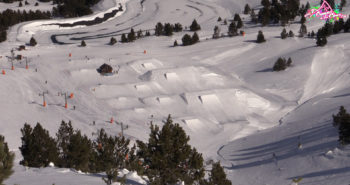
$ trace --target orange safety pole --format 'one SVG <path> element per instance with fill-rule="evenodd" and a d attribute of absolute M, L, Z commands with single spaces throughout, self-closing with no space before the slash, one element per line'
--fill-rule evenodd
<path fill-rule="evenodd" d="M 69 57 L 72 57 L 72 55 L 73 54 L 69 53 Z"/>
<path fill-rule="evenodd" d="M 2 74 L 5 75 L 6 74 L 5 70 L 2 70 Z"/>
<path fill-rule="evenodd" d="M 29 68 L 27 64 L 26 65 L 25 69 L 28 69 Z"/>
<path fill-rule="evenodd" d="M 68 108 L 68 104 L 66 102 L 65 104 L 65 108 L 67 109 Z"/>
<path fill-rule="evenodd" d="M 112 124 L 114 121 L 113 117 L 111 117 L 110 123 Z"/>
<path fill-rule="evenodd" d="M 74 94 L 72 92 L 69 97 L 71 100 L 74 96 Z"/>
<path fill-rule="evenodd" d="M 46 107 L 46 101 L 44 101 L 43 104 L 44 107 Z"/>
<path fill-rule="evenodd" d="M 144 50 L 144 54 L 146 54 L 146 50 Z"/>
<path fill-rule="evenodd" d="M 12 64 L 11 69 L 12 70 L 14 70 L 14 66 Z"/>

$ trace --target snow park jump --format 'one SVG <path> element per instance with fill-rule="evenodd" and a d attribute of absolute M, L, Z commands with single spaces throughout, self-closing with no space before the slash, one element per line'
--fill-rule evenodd
<path fill-rule="evenodd" d="M 335 10 L 332 9 L 332 8 L 326 0 L 324 0 L 321 6 L 311 7 L 313 8 L 309 9 L 305 15 L 306 18 L 309 18 L 310 21 L 313 17 L 318 17 L 322 20 L 325 20 L 331 22 L 335 22 L 333 21 L 338 20 L 341 18 L 346 18 L 347 16 L 340 13 L 339 14 L 339 9 L 337 4 Z"/>

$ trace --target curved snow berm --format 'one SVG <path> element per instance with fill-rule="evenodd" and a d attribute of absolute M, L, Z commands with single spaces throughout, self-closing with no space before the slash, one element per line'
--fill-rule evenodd
<path fill-rule="evenodd" d="M 22 24 L 17 30 L 17 34 L 16 39 L 18 40 L 27 41 L 31 36 L 36 34 L 39 31 L 44 31 L 63 30 L 77 28 L 99 24 L 113 19 L 123 14 L 123 8 L 128 0 L 114 0 L 114 5 L 113 7 L 93 15 L 81 17 L 82 18 L 74 18 L 58 20 L 36 21 L 29 23 Z"/>

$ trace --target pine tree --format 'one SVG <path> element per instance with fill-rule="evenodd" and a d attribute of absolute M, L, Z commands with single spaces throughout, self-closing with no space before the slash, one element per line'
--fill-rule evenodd
<path fill-rule="evenodd" d="M 348 114 L 346 110 L 342 105 L 337 115 L 333 115 L 333 125 L 338 126 L 339 134 L 339 140 L 340 144 L 345 145 L 349 144 L 350 142 L 350 114 Z"/>
<path fill-rule="evenodd" d="M 271 17 L 270 10 L 267 8 L 262 8 L 264 9 L 260 9 L 258 16 L 259 22 L 263 23 L 262 24 L 262 26 L 265 26 L 269 24 L 270 22 Z"/>
<path fill-rule="evenodd" d="M 110 42 L 110 43 L 108 44 L 113 45 L 117 43 L 117 40 L 113 37 L 111 37 Z"/>
<path fill-rule="evenodd" d="M 128 35 L 128 40 L 127 38 L 128 42 L 132 42 L 136 40 L 136 36 L 133 28 L 131 28 L 131 30 L 129 34 Z"/>
<path fill-rule="evenodd" d="M 86 45 L 85 41 L 83 39 L 81 42 L 81 46 L 80 44 L 81 47 L 85 47 Z"/>
<path fill-rule="evenodd" d="M 346 4 L 346 0 L 341 0 L 340 6 L 340 10 L 342 10 L 342 9 Z"/>
<path fill-rule="evenodd" d="M 235 14 L 234 17 L 233 21 L 239 21 L 237 20 L 241 19 L 239 15 L 240 14 Z"/>
<path fill-rule="evenodd" d="M 25 3 L 25 5 L 29 5 L 28 1 L 26 0 Z"/>
<path fill-rule="evenodd" d="M 333 23 L 326 22 L 323 28 L 325 32 L 326 35 L 325 36 L 327 37 L 333 34 L 333 27 L 334 27 Z"/>
<path fill-rule="evenodd" d="M 235 22 L 231 22 L 230 26 L 229 24 L 228 32 L 228 36 L 230 36 L 230 37 L 238 35 L 237 30 L 237 28 Z"/>
<path fill-rule="evenodd" d="M 343 28 L 344 30 L 344 21 L 341 17 L 341 20 L 340 18 L 338 22 L 337 20 L 334 24 L 333 29 L 333 33 L 335 34 L 339 33 Z"/>
<path fill-rule="evenodd" d="M 220 30 L 218 26 L 215 26 L 213 35 L 213 39 L 216 39 L 220 37 Z"/>
<path fill-rule="evenodd" d="M 315 34 L 313 30 L 312 31 L 310 35 L 313 39 L 315 35 Z"/>
<path fill-rule="evenodd" d="M 327 43 L 327 38 L 325 37 L 317 36 L 317 41 L 316 42 L 317 46 L 321 46 L 322 47 L 326 45 Z"/>
<path fill-rule="evenodd" d="M 244 10 L 244 14 L 247 14 L 245 15 L 250 14 L 251 10 L 250 6 L 247 4 L 246 3 Z"/>
<path fill-rule="evenodd" d="M 182 40 L 183 46 L 187 46 L 192 44 L 192 37 L 190 35 L 186 34 L 182 37 Z"/>
<path fill-rule="evenodd" d="M 196 19 L 194 19 L 190 27 L 190 30 L 193 31 L 197 31 L 201 29 L 200 25 L 197 23 Z"/>
<path fill-rule="evenodd" d="M 177 40 L 175 40 L 173 45 L 174 47 L 178 46 Z"/>
<path fill-rule="evenodd" d="M 269 7 L 270 5 L 270 4 L 269 0 L 261 0 L 261 5 L 265 7 Z"/>
<path fill-rule="evenodd" d="M 243 27 L 243 23 L 241 19 L 239 18 L 237 22 L 237 28 L 239 29 Z"/>
<path fill-rule="evenodd" d="M 258 23 L 258 19 L 257 15 L 256 15 L 254 10 L 252 10 L 250 15 L 251 19 L 252 22 L 256 24 Z"/>
<path fill-rule="evenodd" d="M 148 31 L 147 30 L 145 36 L 151 36 L 150 32 Z"/>
<path fill-rule="evenodd" d="M 257 43 L 262 43 L 266 41 L 264 37 L 263 32 L 261 30 L 258 32 L 257 39 Z"/>
<path fill-rule="evenodd" d="M 285 39 L 289 36 L 288 35 L 285 28 L 284 28 L 282 32 L 281 33 L 281 39 Z"/>
<path fill-rule="evenodd" d="M 174 26 L 174 31 L 177 32 L 181 32 L 183 29 L 182 25 L 180 23 L 176 23 Z"/>
<path fill-rule="evenodd" d="M 292 30 L 290 30 L 288 34 L 289 37 L 294 37 L 294 34 Z"/>
<path fill-rule="evenodd" d="M 187 184 L 197 184 L 204 176 L 203 159 L 201 154 L 196 151 L 196 149 L 191 147 L 188 143 L 190 138 L 186 134 L 179 124 L 173 122 L 169 114 L 168 118 L 164 123 L 162 129 L 155 125 L 151 124 L 151 131 L 148 143 L 144 143 L 141 141 L 136 141 L 139 149 L 138 154 L 144 161 L 144 166 L 147 166 L 145 173 L 150 180 L 150 184 L 174 184 L 180 181 L 184 181 Z"/>
<path fill-rule="evenodd" d="M 92 149 L 92 144 L 91 142 L 85 134 L 83 137 L 80 131 L 75 131 L 73 135 L 71 135 L 68 146 L 67 155 L 67 161 L 68 167 L 85 172 L 90 172 L 91 163 L 90 163 L 93 156 Z"/>
<path fill-rule="evenodd" d="M 225 18 L 223 24 L 226 25 L 227 25 L 227 20 Z"/>
<path fill-rule="evenodd" d="M 14 157 L 14 153 L 10 152 L 7 144 L 5 141 L 5 140 L 4 136 L 0 135 L 0 184 L 2 184 L 4 180 L 8 178 L 13 172 L 12 168 L 13 166 Z"/>
<path fill-rule="evenodd" d="M 286 59 L 282 59 L 281 56 L 275 63 L 273 67 L 273 71 L 281 71 L 286 69 L 287 68 L 287 64 L 285 60 Z"/>
<path fill-rule="evenodd" d="M 67 163 L 68 159 L 67 155 L 68 153 L 68 148 L 70 141 L 70 139 L 74 132 L 73 128 L 70 121 L 67 123 L 63 121 L 62 121 L 57 133 L 56 134 L 56 140 L 57 146 L 59 150 L 59 157 L 58 166 L 63 167 L 69 167 Z"/>
<path fill-rule="evenodd" d="M 292 63 L 292 59 L 289 57 L 286 64 L 287 67 L 290 67 Z"/>
<path fill-rule="evenodd" d="M 143 34 L 141 28 L 137 33 L 137 37 L 138 39 L 143 37 Z"/>
<path fill-rule="evenodd" d="M 300 24 L 301 22 L 301 24 L 305 24 L 306 20 L 305 16 L 301 16 Z"/>
<path fill-rule="evenodd" d="M 231 181 L 230 181 L 226 178 L 226 174 L 225 174 L 224 170 L 220 164 L 220 162 L 215 162 L 217 163 L 213 163 L 212 166 L 211 172 L 209 180 L 209 185 L 232 185 Z"/>
<path fill-rule="evenodd" d="M 22 139 L 22 146 L 19 148 L 22 154 L 23 159 L 20 164 L 31 167 L 44 167 L 48 166 L 50 162 L 56 163 L 58 159 L 58 150 L 56 142 L 53 138 L 51 138 L 48 131 L 42 128 L 41 123 L 37 123 L 33 130 L 30 125 L 26 124 L 24 126 L 21 130 L 22 136 L 21 141 Z"/>
<path fill-rule="evenodd" d="M 300 27 L 300 28 L 299 32 L 302 37 L 304 34 L 307 34 L 307 29 L 305 24 L 302 24 Z"/>
<path fill-rule="evenodd" d="M 345 23 L 344 26 L 344 32 L 348 32 L 350 29 L 350 16 Z"/>
<path fill-rule="evenodd" d="M 29 45 L 32 46 L 36 46 L 37 44 L 36 39 L 35 41 L 34 37 L 31 37 Z"/>
<path fill-rule="evenodd" d="M 125 34 L 122 34 L 121 39 L 122 44 L 123 43 L 127 43 L 128 41 L 128 40 Z"/>
<path fill-rule="evenodd" d="M 19 3 L 19 7 L 22 7 L 23 5 L 21 1 Z"/>
<path fill-rule="evenodd" d="M 158 22 L 156 26 L 155 27 L 155 35 L 158 36 L 162 35 L 163 33 L 163 31 L 164 27 L 162 23 Z"/>
<path fill-rule="evenodd" d="M 219 22 L 223 20 L 222 19 L 220 16 L 217 21 Z"/>
<path fill-rule="evenodd" d="M 166 23 L 164 26 L 164 34 L 165 36 L 169 36 L 173 35 L 173 28 L 174 28 L 170 23 Z"/>
<path fill-rule="evenodd" d="M 199 37 L 197 33 L 195 32 L 193 35 L 191 41 L 192 39 L 192 44 L 194 44 L 198 42 L 199 42 Z"/>

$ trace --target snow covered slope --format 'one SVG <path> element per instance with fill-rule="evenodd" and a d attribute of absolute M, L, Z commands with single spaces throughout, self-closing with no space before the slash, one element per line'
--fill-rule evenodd
<path fill-rule="evenodd" d="M 316 47 L 313 39 L 295 37 L 284 40 L 279 38 L 282 27 L 275 26 L 259 27 L 249 24 L 249 17 L 244 16 L 246 36 L 210 40 L 215 25 L 220 25 L 222 33 L 227 31 L 227 26 L 217 22 L 218 16 L 231 20 L 233 13 L 241 13 L 246 1 L 220 0 L 146 0 L 142 5 L 139 0 L 119 1 L 106 0 L 95 7 L 96 15 L 74 19 L 62 20 L 39 21 L 18 24 L 10 29 L 8 41 L 0 44 L 0 68 L 6 70 L 6 75 L 0 75 L 0 111 L 0 134 L 4 135 L 12 150 L 16 151 L 16 161 L 20 161 L 20 130 L 26 122 L 32 124 L 39 122 L 53 135 L 57 130 L 61 120 L 72 120 L 73 126 L 89 136 L 99 128 L 104 128 L 111 134 L 116 135 L 121 131 L 119 126 L 108 123 L 111 117 L 130 126 L 125 132 L 129 138 L 147 140 L 150 120 L 160 125 L 169 113 L 184 128 L 191 138 L 191 144 L 204 154 L 205 159 L 221 160 L 226 167 L 228 175 L 234 184 L 250 185 L 267 184 L 279 185 L 290 184 L 292 178 L 304 177 L 302 182 L 306 184 L 345 184 L 349 182 L 348 171 L 347 149 L 338 148 L 336 131 L 331 125 L 331 115 L 336 113 L 340 105 L 348 106 L 348 96 L 350 88 L 349 71 L 349 43 L 348 34 L 340 34 L 332 36 L 328 39 L 328 45 L 323 48 Z M 186 30 L 171 37 L 146 37 L 131 43 L 124 44 L 118 43 L 114 46 L 106 45 L 112 36 L 119 38 L 122 33 L 127 33 L 131 29 L 153 29 L 157 22 L 179 23 L 188 27 L 195 17 L 201 25 L 202 30 L 198 32 L 201 42 L 193 46 L 181 47 L 171 47 L 175 40 L 180 41 Z M 27 171 L 16 163 L 15 174 L 5 183 L 10 184 L 68 184 L 102 184 L 101 175 L 92 175 L 80 174 L 64 169 L 31 169 Z M 125 11 L 104 23 L 87 27 L 60 28 L 47 26 L 48 23 L 71 22 L 87 19 L 91 20 L 115 8 L 119 2 L 125 3 Z M 25 69 L 24 61 L 15 63 L 15 70 L 12 72 L 5 56 L 9 56 L 11 49 L 27 42 L 31 36 L 35 37 L 39 45 L 17 53 L 24 55 L 30 60 L 29 69 Z M 272 72 L 272 66 L 278 57 L 292 58 L 293 66 L 282 72 Z M 95 70 L 104 63 L 110 64 L 115 69 L 120 66 L 119 74 L 111 76 L 100 76 Z M 64 99 L 58 92 L 74 92 L 74 98 L 68 101 L 69 109 L 64 109 Z M 255 44 L 258 29 L 263 31 L 267 42 L 263 44 Z M 316 30 L 324 24 L 316 20 L 307 23 L 309 31 Z M 50 91 L 47 97 L 48 107 L 42 107 L 42 98 L 38 94 L 46 90 Z M 298 32 L 300 25 L 296 23 L 287 27 L 288 31 Z M 249 0 L 251 7 L 258 7 L 260 0 Z M 88 47 L 77 47 L 84 39 Z M 304 145 L 302 150 L 297 149 L 299 140 Z M 54 38 L 63 45 L 53 43 Z M 348 14 L 348 6 L 343 9 Z"/>

